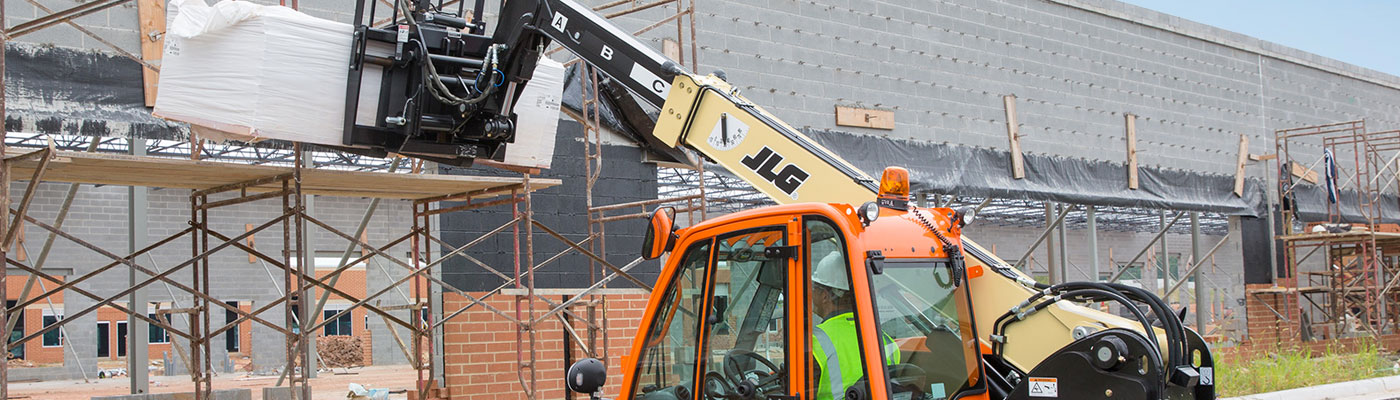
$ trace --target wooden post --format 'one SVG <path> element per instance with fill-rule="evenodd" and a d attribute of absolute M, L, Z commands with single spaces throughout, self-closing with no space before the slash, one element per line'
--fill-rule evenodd
<path fill-rule="evenodd" d="M 1240 137 L 1234 186 L 1234 194 L 1238 197 L 1242 197 L 1244 189 L 1245 177 L 1245 169 L 1248 158 L 1248 137 L 1241 133 Z"/>
<path fill-rule="evenodd" d="M 1014 179 L 1024 179 L 1025 175 L 1024 166 L 1024 161 L 1019 141 L 1019 127 L 1016 116 L 1015 103 L 1015 94 L 1003 96 L 1006 116 L 1007 131 L 1012 167 L 1012 174 Z"/>
<path fill-rule="evenodd" d="M 681 48 L 679 42 L 669 38 L 667 38 L 662 41 L 663 47 L 663 54 L 668 58 L 672 60 L 679 60 L 681 56 Z"/>
<path fill-rule="evenodd" d="M 18 226 L 16 233 L 18 237 L 14 242 L 9 250 L 10 253 L 15 255 L 12 258 L 18 261 L 27 261 L 27 251 L 25 247 L 26 238 L 25 229 L 25 224 L 21 221 L 15 221 Z"/>
<path fill-rule="evenodd" d="M 139 23 L 142 59 L 153 65 L 159 66 L 163 53 L 164 36 L 166 29 L 166 13 L 164 0 L 139 0 L 137 4 Z M 146 107 L 154 107 L 157 92 L 158 71 L 143 67 L 144 98 Z"/>
<path fill-rule="evenodd" d="M 246 240 L 248 248 L 256 248 L 255 241 L 256 235 L 249 235 Z M 253 264 L 258 262 L 259 258 L 250 252 L 248 255 L 248 263 Z M 255 225 L 253 224 L 245 224 L 245 233 L 252 230 Z"/>
<path fill-rule="evenodd" d="M 1139 182 L 1136 143 L 1136 134 L 1135 125 L 1136 115 L 1129 113 L 1125 115 L 1125 127 L 1127 150 L 1128 185 L 1129 189 L 1135 190 L 1139 188 Z"/>

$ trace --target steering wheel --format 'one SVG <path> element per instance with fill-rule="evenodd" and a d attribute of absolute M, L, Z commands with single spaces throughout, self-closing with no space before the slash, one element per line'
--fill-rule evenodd
<path fill-rule="evenodd" d="M 730 399 L 756 399 L 761 398 L 768 386 L 783 379 L 787 372 L 761 355 L 751 351 L 742 349 L 732 349 L 725 354 L 722 365 L 723 373 L 709 372 L 705 374 L 705 393 L 708 397 Z M 757 370 L 743 371 L 739 368 L 740 362 L 744 357 L 757 361 L 772 372 L 766 372 Z M 717 393 L 716 389 L 721 389 L 724 393 Z"/>
<path fill-rule="evenodd" d="M 888 367 L 888 373 L 891 380 L 892 392 L 897 393 L 910 393 L 910 399 L 924 399 L 927 393 L 922 389 L 927 386 L 928 375 L 923 369 L 916 365 L 908 363 L 902 363 Z"/>

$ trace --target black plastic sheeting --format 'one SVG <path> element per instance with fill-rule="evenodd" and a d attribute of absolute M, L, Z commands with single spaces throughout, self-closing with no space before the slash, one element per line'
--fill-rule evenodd
<path fill-rule="evenodd" d="M 868 174 L 876 178 L 886 166 L 902 166 L 910 170 L 911 189 L 916 192 L 953 193 L 969 196 L 1037 200 L 1081 204 L 1208 212 L 1245 216 L 1261 216 L 1264 209 L 1263 183 L 1256 179 L 1247 179 L 1243 198 L 1233 194 L 1234 177 L 1186 171 L 1144 167 L 1139 168 L 1139 190 L 1128 189 L 1125 164 L 1031 154 L 1024 155 L 1025 179 L 1013 179 L 1009 154 L 1003 151 L 965 146 L 911 141 L 872 136 L 859 136 L 837 131 L 807 130 L 806 134 Z"/>
<path fill-rule="evenodd" d="M 888 165 L 904 166 L 910 170 L 912 191 L 918 192 L 953 193 L 970 196 L 1053 201 L 1066 203 L 1208 212 L 1262 218 L 1265 199 L 1263 182 L 1258 178 L 1246 179 L 1243 197 L 1233 195 L 1234 176 L 1140 166 L 1138 190 L 1128 189 L 1125 164 L 1036 154 L 1024 154 L 1026 179 L 1012 179 L 1009 153 L 992 149 L 894 139 L 835 131 L 805 129 L 806 134 L 875 178 Z M 634 104 L 618 105 L 619 101 L 635 100 L 614 98 L 618 93 L 604 92 L 596 111 L 603 127 L 630 137 L 659 159 L 684 160 L 683 154 L 647 141 L 650 132 L 638 132 L 653 126 L 655 115 Z M 1330 214 L 1325 191 L 1317 186 L 1303 183 L 1294 188 L 1287 202 L 1296 212 L 1296 217 L 1303 222 L 1327 222 Z M 583 105 L 583 86 L 575 63 L 567 68 L 562 105 L 577 113 L 591 117 L 592 110 L 585 115 Z M 1342 191 L 1340 222 L 1366 223 L 1356 191 Z M 1384 195 L 1378 205 L 1381 222 L 1400 222 L 1400 196 Z M 601 84 L 607 86 L 606 77 L 600 77 Z"/>
<path fill-rule="evenodd" d="M 1285 202 L 1294 212 L 1296 219 L 1305 222 L 1368 223 L 1367 214 L 1375 214 L 1378 218 L 1377 222 L 1388 223 L 1400 223 L 1400 197 L 1389 194 L 1382 195 L 1377 199 L 1375 210 L 1363 213 L 1362 201 L 1364 196 L 1354 190 L 1342 190 L 1337 205 L 1329 205 L 1326 191 L 1324 187 L 1303 182 L 1294 187 Z M 1328 218 L 1335 206 L 1338 220 Z"/>
<path fill-rule="evenodd" d="M 871 176 L 876 178 L 887 165 L 904 166 L 910 170 L 911 188 L 916 192 L 955 193 L 967 196 L 1043 200 L 1067 203 L 1209 212 L 1246 216 L 1262 216 L 1264 199 L 1261 182 L 1256 179 L 1247 179 L 1243 198 L 1233 195 L 1234 177 L 1146 167 L 1139 169 L 1139 190 L 1128 190 L 1124 164 L 1031 154 L 1024 155 L 1026 179 L 1012 179 L 1008 153 L 990 149 L 858 135 L 836 131 L 808 129 L 806 134 Z M 637 139 L 644 136 L 626 121 L 614 100 L 604 95 L 597 116 L 604 127 Z M 581 84 L 575 64 L 567 70 L 562 105 L 582 114 L 583 92 L 587 85 Z M 670 158 L 654 149 L 649 149 L 655 155 Z"/>
<path fill-rule="evenodd" d="M 590 112 L 583 115 L 583 106 L 584 90 L 589 86 L 582 84 L 578 70 L 580 64 L 576 63 L 567 67 L 565 74 L 564 91 L 561 102 L 563 107 L 590 118 L 594 115 Z M 600 124 L 607 129 L 617 132 L 628 132 L 629 130 L 623 123 L 611 102 L 606 99 L 600 101 L 601 107 L 598 107 L 598 116 Z M 601 74 L 599 80 L 606 79 Z"/>

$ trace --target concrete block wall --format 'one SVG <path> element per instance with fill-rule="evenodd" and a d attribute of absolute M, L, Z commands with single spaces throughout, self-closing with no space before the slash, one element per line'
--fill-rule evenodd
<path fill-rule="evenodd" d="M 551 169 L 539 175 L 544 178 L 562 179 L 562 185 L 533 193 L 532 202 L 536 220 L 576 243 L 589 235 L 582 126 L 571 120 L 561 120 Z M 601 174 L 594 187 L 593 206 L 598 206 L 653 199 L 657 196 L 656 167 L 642 162 L 643 153 L 639 148 L 621 145 L 603 145 Z M 444 214 L 441 219 L 441 238 L 454 246 L 461 246 L 510 221 L 513 213 L 508 205 Z M 582 288 L 592 284 L 589 271 L 590 259 L 574 251 L 535 271 L 536 287 Z M 641 242 L 646 219 L 608 222 L 604 227 L 607 260 L 620 267 L 638 257 L 636 244 Z M 446 281 L 462 290 L 489 291 L 504 283 L 499 276 L 464 258 L 454 257 L 444 263 L 443 274 Z M 472 249 L 471 255 L 505 276 L 515 276 L 515 244 L 509 228 Z M 536 227 L 534 234 L 535 262 L 539 264 L 569 247 Z M 643 282 L 653 282 L 659 271 L 658 263 L 651 261 L 635 267 L 630 273 Z M 493 173 L 498 170 L 476 168 L 468 170 L 444 167 L 443 173 L 453 174 L 466 173 L 472 174 Z M 634 287 L 633 283 L 619 277 L 611 287 Z M 601 279 L 605 274 L 603 266 L 594 264 L 595 274 L 592 279 Z M 522 253 L 519 260 L 521 272 L 528 268 L 528 261 Z M 519 247 L 525 247 L 525 227 L 520 227 Z M 641 212 L 641 209 L 614 211 L 610 215 Z M 444 207 L 456 205 L 448 202 Z M 454 248 L 444 248 L 445 253 Z"/>
<path fill-rule="evenodd" d="M 1008 148 L 1002 95 L 1016 94 L 1023 149 L 1027 152 L 1120 162 L 1125 160 L 1124 113 L 1136 114 L 1140 164 L 1233 175 L 1239 135 L 1249 137 L 1251 153 L 1272 153 L 1274 130 L 1364 118 L 1375 130 L 1400 128 L 1393 111 L 1400 109 L 1400 78 L 1110 0 L 997 1 L 993 0 L 893 0 L 871 1 L 815 0 L 770 0 L 761 2 L 718 0 L 697 3 L 701 73 L 721 68 L 755 102 L 795 126 L 1002 149 Z M 896 129 L 890 131 L 835 126 L 834 105 L 854 105 L 895 110 Z M 639 28 L 676 11 L 668 6 L 618 19 L 623 28 Z M 643 37 L 658 48 L 662 39 L 677 35 L 673 30 L 656 29 Z M 1317 143 L 1293 150 L 1302 158 L 1321 154 Z M 1271 170 L 1251 169 L 1252 176 L 1270 176 Z"/>

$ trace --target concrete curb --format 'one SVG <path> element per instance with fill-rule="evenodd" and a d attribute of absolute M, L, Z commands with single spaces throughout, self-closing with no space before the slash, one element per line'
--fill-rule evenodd
<path fill-rule="evenodd" d="M 1278 400 L 1301 399 L 1332 399 L 1371 394 L 1376 394 L 1400 390 L 1400 375 L 1394 376 L 1336 383 L 1265 393 L 1248 395 L 1223 400 Z"/>

